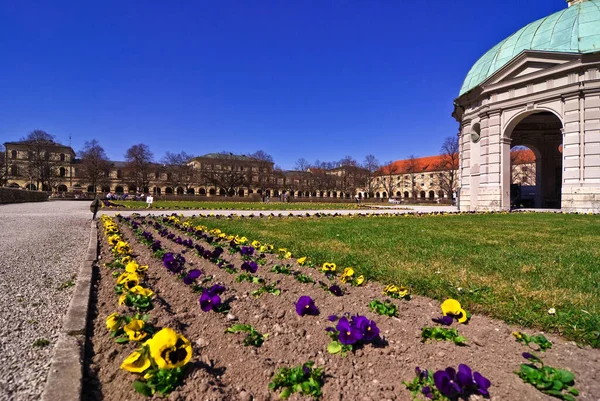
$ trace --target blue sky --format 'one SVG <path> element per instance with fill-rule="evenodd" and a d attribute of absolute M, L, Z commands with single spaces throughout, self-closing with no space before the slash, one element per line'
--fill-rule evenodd
<path fill-rule="evenodd" d="M 470 67 L 487 49 L 528 23 L 566 7 L 565 0 L 452 0 L 408 1 L 346 0 L 142 1 L 62 1 L 0 0 L 0 142 L 17 140 L 34 129 L 42 129 L 56 136 L 59 141 L 68 145 L 71 134 L 74 151 L 80 151 L 85 140 L 97 139 L 112 160 L 122 160 L 128 146 L 146 142 L 159 160 L 166 151 L 199 154 L 225 150 L 237 153 L 251 153 L 260 149 L 272 155 L 281 168 L 290 169 L 301 156 L 311 162 L 337 160 L 349 154 L 361 162 L 368 153 L 383 161 L 438 154 L 443 138 L 457 134 L 458 126 L 451 116 L 452 104 Z"/>

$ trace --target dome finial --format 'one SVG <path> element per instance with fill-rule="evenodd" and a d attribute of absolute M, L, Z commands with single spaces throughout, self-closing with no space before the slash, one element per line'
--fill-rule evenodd
<path fill-rule="evenodd" d="M 569 7 L 570 7 L 579 3 L 581 3 L 585 1 L 588 1 L 586 0 L 567 0 L 568 6 Z"/>

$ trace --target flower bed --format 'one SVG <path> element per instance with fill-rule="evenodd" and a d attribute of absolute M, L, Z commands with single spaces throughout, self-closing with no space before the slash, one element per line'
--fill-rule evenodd
<path fill-rule="evenodd" d="M 192 228 L 174 217 L 123 220 L 118 227 L 139 263 L 148 265 L 144 280 L 155 293 L 149 321 L 157 330 L 168 327 L 190 340 L 194 354 L 183 373 L 183 384 L 175 389 L 174 399 L 274 399 L 294 390 L 326 399 L 411 399 L 411 393 L 403 382 L 412 383 L 416 366 L 429 370 L 440 394 L 452 394 L 452 368 L 462 374 L 459 388 L 476 394 L 481 389 L 500 399 L 545 399 L 543 395 L 516 375 L 521 363 L 524 346 L 516 341 L 511 328 L 500 322 L 474 315 L 467 325 L 457 323 L 467 314 L 459 305 L 448 303 L 443 310 L 438 303 L 425 298 L 400 299 L 407 295 L 397 282 L 394 288 L 366 281 L 357 286 L 359 278 L 341 266 L 332 271 L 332 263 L 312 268 L 309 260 L 286 258 L 289 252 L 263 244 L 256 244 L 231 234 Z M 136 345 L 115 343 L 103 322 L 113 311 L 116 301 L 112 271 L 100 266 L 95 319 L 91 339 L 94 355 L 88 373 L 89 399 L 120 400 L 145 398 L 133 391 L 131 373 L 118 368 Z M 593 377 L 594 353 L 554 340 L 555 346 L 546 352 L 545 362 L 575 372 L 576 387 L 584 394 L 600 394 L 600 389 Z M 451 327 L 466 339 L 467 347 L 435 338 L 423 342 L 423 327 L 444 327 L 434 321 L 443 311 L 450 319 Z M 216 303 L 215 295 L 219 295 L 221 309 L 203 307 L 201 298 Z M 103 264 L 109 255 L 107 238 L 101 238 Z M 206 293 L 216 285 L 224 287 L 219 293 Z M 467 368 L 478 374 L 465 380 Z M 330 288 L 335 285 L 343 294 L 340 298 Z M 151 249 L 158 239 L 161 253 Z M 272 285 L 277 291 L 256 291 Z M 423 397 L 428 394 L 421 387 L 416 395 Z M 218 247 L 224 250 L 215 257 Z M 488 387 L 482 376 L 492 383 Z"/>

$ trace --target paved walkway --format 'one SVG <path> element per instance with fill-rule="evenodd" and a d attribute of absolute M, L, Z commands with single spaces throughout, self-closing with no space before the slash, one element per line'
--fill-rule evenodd
<path fill-rule="evenodd" d="M 233 214 L 243 216 L 263 214 L 264 215 L 277 214 L 287 215 L 291 214 L 296 215 L 317 214 L 315 213 L 348 215 L 372 213 L 377 214 L 398 214 L 441 211 L 446 212 L 455 212 L 459 210 L 454 206 L 448 206 L 439 205 L 435 206 L 395 206 L 383 207 L 375 209 L 351 209 L 329 210 L 275 210 L 168 210 L 148 209 L 133 211 L 123 210 L 125 211 L 118 211 L 102 209 L 100 213 L 111 215 L 119 213 L 124 216 L 128 216 L 134 213 L 145 214 L 170 214 L 174 213 L 189 216 L 201 214 L 207 215 L 209 214 L 225 216 Z"/>
<path fill-rule="evenodd" d="M 91 215 L 88 202 L 62 201 L 52 202 L 0 205 L 0 400 L 18 401 L 39 399 L 43 390 L 53 353 L 53 348 L 63 323 L 63 319 L 70 301 L 73 289 L 69 282 L 77 272 L 85 255 L 89 238 Z M 35 340 L 48 340 L 49 346 L 34 346 Z"/>

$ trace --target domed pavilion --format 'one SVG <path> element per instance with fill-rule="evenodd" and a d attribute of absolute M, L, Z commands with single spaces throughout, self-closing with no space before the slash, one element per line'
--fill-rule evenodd
<path fill-rule="evenodd" d="M 459 210 L 507 210 L 514 206 L 521 190 L 512 182 L 511 165 L 511 147 L 525 146 L 532 150 L 536 159 L 534 196 L 532 200 L 535 207 L 561 209 L 565 211 L 600 211 L 600 0 L 571 0 L 565 9 L 529 24 L 494 46 L 475 63 L 469 72 L 454 103 L 453 115 L 460 125 L 459 137 L 461 186 L 459 194 Z"/>

